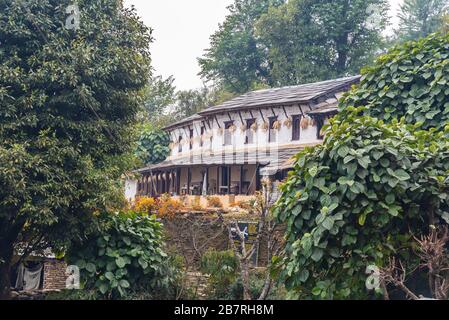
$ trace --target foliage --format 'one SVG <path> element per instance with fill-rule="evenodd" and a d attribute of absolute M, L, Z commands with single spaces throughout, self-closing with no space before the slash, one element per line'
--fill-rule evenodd
<path fill-rule="evenodd" d="M 223 208 L 223 204 L 218 196 L 209 196 L 207 197 L 208 207 L 211 208 Z"/>
<path fill-rule="evenodd" d="M 164 131 L 159 129 L 155 129 L 151 126 L 146 126 L 142 131 L 140 135 L 137 147 L 136 155 L 146 164 L 155 164 L 159 163 L 163 161 L 167 158 L 170 153 L 169 142 L 170 144 L 170 138 L 168 134 Z"/>
<path fill-rule="evenodd" d="M 382 32 L 386 26 L 388 5 L 386 0 L 358 0 L 354 1 L 340 0 L 292 0 L 276 8 L 272 8 L 257 21 L 256 29 L 261 42 L 268 48 L 272 82 L 277 86 L 298 84 L 331 79 L 358 73 L 361 67 L 372 60 L 377 50 L 382 47 Z"/>
<path fill-rule="evenodd" d="M 37 243 L 40 238 L 45 246 L 50 243 L 55 250 L 95 226 L 93 211 L 116 206 L 120 184 L 117 182 L 125 169 L 132 140 L 132 127 L 141 104 L 141 90 L 147 84 L 151 61 L 148 46 L 152 40 L 150 31 L 138 18 L 134 10 L 124 8 L 121 1 L 78 1 L 82 19 L 79 30 L 70 30 L 63 27 L 67 18 L 66 9 L 74 1 L 64 0 L 44 0 L 10 1 L 1 0 L 0 5 L 0 187 L 0 255 L 5 262 L 0 273 L 0 295 L 10 288 L 6 278 L 14 246 L 19 242 Z"/>
<path fill-rule="evenodd" d="M 416 40 L 427 36 L 439 30 L 443 22 L 442 19 L 443 15 L 448 12 L 449 2 L 448 0 L 404 0 L 399 15 L 400 22 L 399 37 L 402 40 Z"/>
<path fill-rule="evenodd" d="M 173 75 L 164 80 L 161 76 L 156 76 L 151 78 L 150 82 L 146 90 L 145 97 L 145 103 L 144 103 L 147 119 L 152 123 L 157 126 L 164 126 L 168 120 L 169 122 L 170 120 L 166 110 L 176 102 L 176 88 L 174 85 L 174 80 Z"/>
<path fill-rule="evenodd" d="M 297 297 L 310 297 L 330 299 L 367 298 L 365 268 L 370 265 L 384 266 L 388 258 L 395 255 L 405 259 L 411 267 L 418 264 L 410 254 L 412 237 L 426 233 L 430 224 L 449 223 L 449 143 L 443 132 L 419 130 L 419 125 L 407 125 L 403 122 L 393 121 L 389 125 L 378 119 L 359 115 L 364 111 L 362 107 L 355 111 L 353 107 L 344 117 L 338 117 L 332 120 L 324 144 L 313 148 L 309 148 L 299 154 L 293 171 L 281 189 L 283 193 L 274 210 L 276 217 L 287 225 L 285 256 L 279 262 L 279 274 L 292 294 Z"/>
<path fill-rule="evenodd" d="M 169 194 L 164 194 L 159 198 L 143 197 L 139 197 L 133 207 L 133 210 L 142 214 L 151 215 L 155 214 L 160 218 L 168 218 L 170 219 L 174 217 L 182 210 L 184 206 L 180 201 L 173 199 Z"/>
<path fill-rule="evenodd" d="M 220 251 L 209 249 L 201 258 L 201 263 L 200 270 L 204 273 L 209 275 L 209 285 L 213 293 L 213 297 L 220 297 L 224 295 L 232 283 L 236 281 L 238 274 L 239 264 L 237 259 L 232 250 L 224 251 Z"/>
<path fill-rule="evenodd" d="M 440 35 L 434 34 L 426 38 L 415 42 L 409 42 L 394 48 L 387 54 L 378 58 L 373 66 L 365 69 L 360 85 L 354 88 L 344 99 L 340 105 L 341 112 L 350 106 L 368 106 L 366 114 L 387 121 L 397 118 L 405 117 L 406 122 L 413 124 L 419 122 L 424 123 L 423 129 L 434 127 L 443 128 L 449 122 L 449 91 L 448 87 L 449 79 L 449 35 Z"/>
<path fill-rule="evenodd" d="M 259 19 L 262 14 L 267 12 L 269 6 L 276 6 L 286 1 L 281 0 L 235 0 L 233 4 L 228 8 L 230 12 L 225 21 L 219 28 L 217 32 L 211 36 L 211 41 L 210 48 L 206 50 L 205 56 L 199 59 L 199 63 L 201 67 L 201 71 L 200 75 L 208 81 L 214 81 L 218 85 L 229 91 L 239 94 L 252 90 L 260 83 L 270 84 L 270 66 L 268 62 L 267 50 L 255 35 L 255 22 Z"/>
<path fill-rule="evenodd" d="M 167 255 L 163 250 L 162 231 L 162 225 L 156 221 L 155 216 L 148 217 L 139 215 L 132 212 L 115 214 L 106 214 L 101 218 L 106 219 L 107 229 L 97 234 L 91 236 L 85 241 L 71 247 L 67 255 L 69 263 L 76 265 L 80 268 L 83 288 L 87 290 L 97 289 L 99 296 L 106 298 L 124 298 L 131 292 L 151 292 L 155 290 L 169 290 L 172 279 L 168 276 L 166 263 Z"/>
<path fill-rule="evenodd" d="M 203 87 L 203 88 L 195 90 L 189 90 L 181 91 L 177 92 L 176 97 L 176 103 L 173 110 L 172 114 L 176 120 L 180 120 L 193 115 L 197 113 L 205 108 L 210 106 L 210 91 L 207 87 Z"/>

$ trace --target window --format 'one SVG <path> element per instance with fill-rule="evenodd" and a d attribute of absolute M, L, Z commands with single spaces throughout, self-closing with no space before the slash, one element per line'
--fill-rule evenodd
<path fill-rule="evenodd" d="M 224 144 L 225 146 L 232 145 L 232 134 L 230 130 L 230 129 L 233 125 L 234 122 L 232 121 L 228 121 L 230 122 L 225 122 L 224 142 Z"/>
<path fill-rule="evenodd" d="M 205 134 L 206 130 L 206 129 L 203 125 L 201 128 L 201 135 L 200 146 L 203 147 L 203 138 Z"/>
<path fill-rule="evenodd" d="M 276 142 L 277 140 L 277 131 L 274 127 L 275 122 L 276 124 L 277 118 L 278 117 L 270 117 L 269 120 L 269 142 Z"/>
<path fill-rule="evenodd" d="M 194 130 L 192 129 L 189 130 L 190 142 L 189 141 L 190 145 L 190 150 L 194 149 L 193 148 L 193 144 Z"/>
<path fill-rule="evenodd" d="M 319 140 L 323 140 L 324 136 L 322 133 L 322 129 L 324 125 L 324 120 L 322 119 L 316 119 L 315 122 L 316 120 L 317 130 L 317 139 Z"/>
<path fill-rule="evenodd" d="M 182 135 L 180 135 L 178 139 L 178 153 L 182 153 L 182 141 L 183 143 L 182 139 Z"/>
<path fill-rule="evenodd" d="M 294 115 L 292 118 L 292 141 L 299 141 L 300 139 L 300 128 L 301 116 L 299 115 Z"/>
<path fill-rule="evenodd" d="M 254 131 L 250 128 L 255 124 L 256 120 L 254 119 L 249 119 L 247 120 L 246 121 L 246 133 L 245 144 L 253 144 L 254 142 Z"/>

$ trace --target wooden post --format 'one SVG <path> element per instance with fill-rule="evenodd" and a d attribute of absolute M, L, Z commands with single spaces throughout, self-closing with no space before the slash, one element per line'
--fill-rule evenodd
<path fill-rule="evenodd" d="M 188 167 L 188 171 L 187 184 L 187 195 L 190 195 L 190 191 L 191 177 L 191 169 L 192 168 Z"/>
<path fill-rule="evenodd" d="M 239 190 L 239 194 L 243 194 L 243 186 L 244 180 L 242 179 L 244 179 L 243 175 L 244 171 L 243 169 L 243 165 L 241 165 L 240 168 L 240 173 Z"/>
<path fill-rule="evenodd" d="M 232 167 L 230 166 L 228 166 L 228 195 L 232 194 L 231 193 L 231 179 Z"/>
<path fill-rule="evenodd" d="M 206 195 L 208 195 L 209 191 L 209 168 L 210 167 L 206 166 L 206 173 L 205 171 L 206 178 L 205 176 L 206 184 Z"/>
<path fill-rule="evenodd" d="M 220 166 L 217 166 L 217 183 L 216 181 L 217 187 L 217 194 L 220 194 Z"/>

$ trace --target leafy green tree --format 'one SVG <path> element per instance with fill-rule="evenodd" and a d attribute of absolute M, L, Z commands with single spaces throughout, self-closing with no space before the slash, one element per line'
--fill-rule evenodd
<path fill-rule="evenodd" d="M 388 54 L 379 57 L 373 66 L 362 70 L 363 77 L 359 86 L 347 94 L 340 106 L 341 112 L 350 106 L 368 106 L 366 114 L 387 121 L 404 117 L 406 122 L 414 124 L 420 121 L 424 124 L 423 128 L 444 128 L 449 122 L 449 91 L 448 87 L 449 81 L 449 35 L 440 35 L 434 34 L 418 41 L 405 43 L 390 50 Z"/>
<path fill-rule="evenodd" d="M 254 88 L 258 83 L 271 84 L 270 67 L 266 48 L 255 35 L 255 24 L 262 14 L 266 13 L 270 6 L 276 6 L 286 2 L 283 0 L 237 0 L 229 7 L 230 13 L 217 32 L 211 36 L 211 41 L 210 48 L 206 50 L 204 57 L 200 58 L 199 62 L 201 69 L 200 75 L 208 81 L 213 81 L 227 90 L 238 94 L 247 92 Z"/>
<path fill-rule="evenodd" d="M 112 299 L 125 298 L 131 294 L 141 293 L 153 295 L 153 298 L 164 296 L 163 291 L 169 294 L 172 280 L 166 264 L 167 256 L 163 249 L 163 229 L 161 223 L 156 221 L 155 216 L 149 217 L 129 212 L 114 214 L 106 213 L 100 218 L 105 220 L 106 228 L 100 232 L 90 235 L 88 239 L 72 246 L 67 254 L 68 262 L 79 267 L 81 272 L 81 282 L 83 290 L 95 290 L 98 297 Z"/>
<path fill-rule="evenodd" d="M 263 15 L 257 23 L 257 33 L 265 47 L 269 48 L 270 71 L 272 83 L 278 85 L 292 85 L 358 74 L 361 67 L 372 61 L 376 53 L 382 46 L 382 34 L 387 22 L 388 3 L 384 0 L 293 0 L 276 8 L 270 8 L 267 14 Z"/>
<path fill-rule="evenodd" d="M 442 19 L 444 15 L 448 13 L 449 4 L 449 0 L 404 0 L 404 2 L 401 6 L 401 10 L 399 14 L 400 21 L 399 38 L 402 40 L 415 40 L 419 38 L 425 37 L 441 29 L 443 21 Z"/>
<path fill-rule="evenodd" d="M 171 106 L 176 102 L 176 88 L 174 84 L 175 79 L 171 76 L 164 80 L 161 76 L 155 76 L 157 77 L 152 77 L 149 84 L 145 94 L 145 104 L 146 117 L 149 121 L 155 125 L 165 125 L 168 119 L 167 113 L 167 109 Z"/>
<path fill-rule="evenodd" d="M 414 236 L 428 235 L 430 229 L 449 222 L 448 192 L 449 188 L 449 121 L 444 115 L 445 86 L 439 87 L 444 82 L 448 44 L 446 36 L 431 35 L 426 39 L 396 47 L 388 54 L 379 58 L 374 67 L 365 70 L 361 84 L 346 95 L 340 104 L 340 113 L 332 120 L 323 145 L 299 153 L 296 165 L 287 182 L 282 188 L 283 194 L 275 209 L 278 219 L 288 224 L 286 254 L 279 264 L 280 275 L 294 295 L 320 298 L 366 298 L 368 294 L 364 283 L 366 279 L 365 268 L 370 265 L 384 267 L 390 257 L 400 258 L 406 264 L 410 273 L 417 266 L 418 257 L 414 251 Z M 426 115 L 433 112 L 436 117 Z M 414 90 L 420 90 L 419 97 Z M 425 103 L 425 108 L 419 109 Z"/>
<path fill-rule="evenodd" d="M 14 251 L 20 245 L 28 244 L 24 249 L 25 256 L 32 249 L 51 246 L 56 250 L 95 227 L 95 210 L 113 208 L 121 196 L 118 181 L 124 169 L 126 156 L 131 152 L 132 128 L 142 101 L 140 93 L 148 82 L 151 61 L 148 46 L 152 39 L 150 30 L 139 20 L 133 9 L 124 9 L 122 1 L 113 0 L 91 1 L 79 0 L 78 4 L 81 14 L 79 28 L 73 28 L 73 23 L 65 24 L 69 16 L 65 9 L 74 2 L 67 0 L 34 0 L 22 1 L 0 0 L 0 261 L 0 298 L 8 297 L 10 285 L 9 275 Z"/>
<path fill-rule="evenodd" d="M 297 298 L 336 299 L 367 299 L 369 294 L 364 284 L 367 278 L 366 268 L 371 265 L 381 268 L 387 265 L 390 257 L 397 257 L 406 262 L 409 272 L 417 267 L 418 259 L 413 253 L 413 237 L 428 234 L 430 227 L 449 223 L 449 141 L 442 131 L 421 131 L 418 125 L 407 125 L 403 122 L 394 121 L 388 124 L 378 119 L 360 115 L 364 107 L 360 107 L 357 111 L 353 108 L 343 116 L 332 120 L 324 144 L 304 151 L 299 154 L 293 171 L 282 188 L 283 194 L 275 209 L 276 217 L 287 225 L 287 242 L 284 258 L 278 261 L 280 275 L 293 296 Z"/>
<path fill-rule="evenodd" d="M 141 159 L 144 164 L 156 164 L 161 162 L 166 159 L 170 152 L 169 146 L 170 140 L 168 133 L 159 129 L 156 129 L 150 126 L 146 126 L 142 131 L 138 142 L 137 147 L 136 155 Z"/>

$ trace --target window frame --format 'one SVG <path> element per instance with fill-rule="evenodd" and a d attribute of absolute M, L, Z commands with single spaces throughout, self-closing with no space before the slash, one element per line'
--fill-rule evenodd
<path fill-rule="evenodd" d="M 302 115 L 292 115 L 292 141 L 300 141 L 301 137 L 301 125 Z M 295 123 L 297 123 L 297 129 L 295 124 Z"/>
<path fill-rule="evenodd" d="M 252 128 L 251 130 L 252 125 L 256 123 L 256 119 L 254 118 L 250 118 L 252 119 L 246 119 L 246 128 L 247 128 L 245 136 L 245 144 L 249 145 L 250 144 L 254 144 L 254 132 L 252 132 Z M 251 133 L 252 140 L 250 143 L 249 138 L 249 133 Z"/>
<path fill-rule="evenodd" d="M 223 142 L 223 146 L 232 146 L 232 135 L 229 130 L 230 127 L 234 125 L 234 121 L 225 121 L 224 124 Z M 229 141 L 227 141 L 227 136 L 229 139 Z"/>
<path fill-rule="evenodd" d="M 278 135 L 276 131 L 277 130 L 273 128 L 274 123 L 279 120 L 277 116 L 273 116 L 268 118 L 269 122 L 268 138 L 268 142 L 271 143 L 276 143 L 278 139 Z M 274 137 L 275 139 L 272 138 Z"/>

